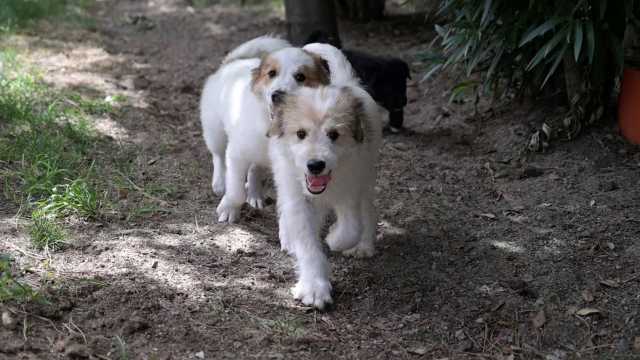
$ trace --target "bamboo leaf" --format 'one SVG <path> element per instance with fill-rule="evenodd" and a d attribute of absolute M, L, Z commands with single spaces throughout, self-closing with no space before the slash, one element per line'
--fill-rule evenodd
<path fill-rule="evenodd" d="M 541 86 L 542 89 L 556 70 L 558 66 L 562 60 L 566 51 L 568 47 L 568 43 L 565 43 L 561 50 L 557 53 L 556 58 L 552 66 L 544 80 Z"/>
<path fill-rule="evenodd" d="M 440 63 L 441 64 L 435 64 L 423 77 L 420 81 L 421 82 L 427 81 L 428 79 L 441 69 L 443 68 L 444 64 Z"/>
<path fill-rule="evenodd" d="M 574 45 L 574 55 L 576 62 L 578 61 L 580 53 L 582 48 L 583 36 L 583 32 L 582 25 L 580 21 L 577 21 L 575 25 L 574 34 L 575 32 Z"/>
<path fill-rule="evenodd" d="M 537 66 L 543 59 L 547 57 L 550 52 L 557 46 L 565 35 L 565 32 L 559 32 L 537 52 L 533 59 L 530 61 L 525 70 L 529 71 Z"/>
<path fill-rule="evenodd" d="M 521 47 L 537 37 L 544 34 L 555 27 L 560 21 L 558 18 L 552 18 L 545 22 L 539 26 L 529 31 L 525 34 L 520 42 L 519 47 Z"/>
<path fill-rule="evenodd" d="M 589 64 L 590 66 L 593 62 L 594 55 L 595 51 L 595 36 L 594 32 L 593 23 L 590 21 L 585 23 L 586 31 L 587 44 L 588 58 Z"/>
<path fill-rule="evenodd" d="M 492 0 L 485 0 L 484 5 L 484 9 L 481 21 L 481 27 L 485 27 L 483 26 L 486 25 L 487 21 L 489 18 L 489 16 L 492 4 Z"/>
<path fill-rule="evenodd" d="M 495 47 L 501 50 L 495 55 L 491 65 L 488 71 L 486 76 L 487 80 L 491 79 L 496 68 L 500 61 L 505 50 L 505 49 L 502 45 L 504 44 L 501 42 Z"/>

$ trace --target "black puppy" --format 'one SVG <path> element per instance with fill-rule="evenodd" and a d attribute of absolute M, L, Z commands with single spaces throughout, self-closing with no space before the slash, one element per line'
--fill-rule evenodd
<path fill-rule="evenodd" d="M 355 70 L 357 75 L 361 80 L 365 88 L 376 102 L 380 104 L 389 111 L 389 124 L 391 132 L 398 132 L 402 128 L 404 116 L 403 115 L 403 110 L 407 103 L 406 88 L 407 90 L 406 80 L 411 79 L 409 67 L 406 62 L 398 58 L 374 56 L 360 51 L 341 49 Z M 331 38 L 323 31 L 314 31 L 307 39 L 305 44 L 312 43 L 327 43 L 335 46 L 339 48 L 341 47 L 339 40 Z"/>

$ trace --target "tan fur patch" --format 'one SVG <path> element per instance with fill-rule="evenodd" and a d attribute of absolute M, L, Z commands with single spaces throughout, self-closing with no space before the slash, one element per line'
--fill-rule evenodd
<path fill-rule="evenodd" d="M 267 55 L 268 56 L 263 57 L 258 68 L 252 70 L 252 76 L 251 87 L 253 92 L 257 94 L 261 93 L 264 88 L 273 80 L 269 75 L 270 71 L 275 71 L 277 77 L 280 72 L 280 65 L 276 60 L 271 57 Z"/>
<path fill-rule="evenodd" d="M 288 95 L 279 103 L 274 105 L 274 118 L 267 136 L 281 136 L 287 133 L 294 133 L 301 129 L 320 128 L 326 126 L 331 130 L 337 131 L 341 136 L 345 135 L 353 137 L 355 141 L 360 143 L 364 141 L 366 124 L 364 106 L 361 100 L 352 94 L 348 88 L 342 88 L 335 104 L 327 111 L 322 111 L 314 104 L 312 100 L 298 95 Z M 327 90 L 322 87 L 316 90 L 322 92 Z"/>

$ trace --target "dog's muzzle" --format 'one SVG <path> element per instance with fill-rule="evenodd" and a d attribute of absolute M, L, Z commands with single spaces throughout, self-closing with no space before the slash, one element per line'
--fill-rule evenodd
<path fill-rule="evenodd" d="M 326 189 L 331 179 L 331 174 L 330 173 L 323 175 L 314 175 L 308 174 L 305 176 L 306 180 L 307 190 L 312 194 L 317 195 L 323 193 Z"/>

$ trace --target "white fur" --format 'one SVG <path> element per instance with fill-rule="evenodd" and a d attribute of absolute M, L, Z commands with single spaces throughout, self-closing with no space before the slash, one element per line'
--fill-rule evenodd
<path fill-rule="evenodd" d="M 373 256 L 377 219 L 374 203 L 376 174 L 375 166 L 378 158 L 384 112 L 362 88 L 351 85 L 350 90 L 364 105 L 367 130 L 362 143 L 353 140 L 332 142 L 326 135 L 326 129 L 318 128 L 310 131 L 304 140 L 285 135 L 271 137 L 269 150 L 278 197 L 280 237 L 282 247 L 297 258 L 298 281 L 293 290 L 294 297 L 304 303 L 321 309 L 332 302 L 329 264 L 322 248 L 320 231 L 329 210 L 334 210 L 337 220 L 330 229 L 326 241 L 332 251 L 339 251 L 346 255 L 361 257 Z M 338 87 L 331 86 L 319 89 L 300 88 L 293 94 L 312 104 L 320 113 L 332 107 L 341 93 Z M 331 172 L 332 179 L 323 193 L 314 196 L 308 191 L 305 177 L 307 173 L 307 162 L 311 159 L 323 160 L 327 164 L 324 173 Z M 346 83 L 354 82 L 345 78 Z"/>
<path fill-rule="evenodd" d="M 265 168 L 269 168 L 268 141 L 265 135 L 269 126 L 269 106 L 272 94 L 277 90 L 290 91 L 299 86 L 293 76 L 302 65 L 314 65 L 312 56 L 298 48 L 282 47 L 289 44 L 279 39 L 268 37 L 261 37 L 243 44 L 228 55 L 220 69 L 208 78 L 202 93 L 200 110 L 204 138 L 207 146 L 213 157 L 214 169 L 212 179 L 213 193 L 224 196 L 217 208 L 218 222 L 234 222 L 238 220 L 242 204 L 246 201 L 252 206 L 262 209 L 263 203 L 262 174 Z M 269 53 L 278 62 L 280 69 L 278 74 L 260 94 L 254 93 L 251 88 L 251 72 L 260 65 L 259 54 Z"/>
<path fill-rule="evenodd" d="M 288 41 L 268 35 L 264 35 L 248 41 L 242 44 L 227 54 L 221 64 L 225 64 L 235 60 L 258 58 L 270 53 L 286 47 L 291 47 L 291 45 Z"/>
<path fill-rule="evenodd" d="M 359 81 L 351 64 L 341 50 L 331 45 L 322 43 L 312 43 L 304 46 L 303 49 L 317 55 L 326 61 L 330 70 L 330 81 L 332 85 L 345 86 L 360 86 Z"/>

